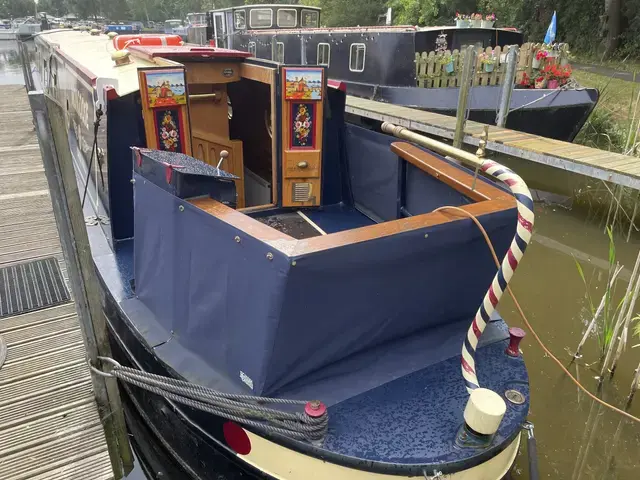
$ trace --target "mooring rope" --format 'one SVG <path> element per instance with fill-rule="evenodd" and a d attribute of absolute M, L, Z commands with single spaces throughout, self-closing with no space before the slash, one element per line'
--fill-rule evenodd
<path fill-rule="evenodd" d="M 328 423 L 328 414 L 322 402 L 284 399 L 225 393 L 204 386 L 173 378 L 153 374 L 121 365 L 111 358 L 98 357 L 102 362 L 110 364 L 112 368 L 109 372 L 105 372 L 90 364 L 92 371 L 100 376 L 113 377 L 174 401 L 221 417 L 248 426 L 268 432 L 276 433 L 300 440 L 318 441 L 323 439 L 326 434 Z M 285 411 L 265 406 L 269 404 L 299 406 L 305 406 L 304 411 Z"/>

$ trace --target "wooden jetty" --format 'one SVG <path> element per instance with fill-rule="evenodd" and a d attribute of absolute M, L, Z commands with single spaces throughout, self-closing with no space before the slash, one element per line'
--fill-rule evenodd
<path fill-rule="evenodd" d="M 52 307 L 0 318 L 0 334 L 7 345 L 7 358 L 0 370 L 0 478 L 4 480 L 84 479 L 109 480 L 114 477 L 103 429 L 92 389 L 91 378 L 74 303 L 70 300 Z M 39 148 L 26 91 L 23 86 L 0 86 L 0 268 L 54 256 L 60 264 L 62 274 L 66 279 L 66 271 Z"/>
<path fill-rule="evenodd" d="M 640 158 L 588 147 L 490 125 L 488 141 L 486 146 L 487 150 L 554 167 L 620 185 L 640 190 Z M 453 139 L 457 121 L 455 117 L 349 96 L 347 100 L 346 112 L 383 122 L 386 121 L 419 132 L 446 139 Z M 482 136 L 485 124 L 467 120 L 464 131 L 463 142 L 468 145 L 477 146 Z"/>

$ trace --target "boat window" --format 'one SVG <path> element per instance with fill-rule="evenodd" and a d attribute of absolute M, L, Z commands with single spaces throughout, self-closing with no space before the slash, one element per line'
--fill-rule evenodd
<path fill-rule="evenodd" d="M 318 23 L 319 15 L 317 11 L 303 9 L 301 13 L 301 27 L 318 27 Z"/>
<path fill-rule="evenodd" d="M 272 25 L 273 10 L 269 9 L 252 9 L 250 12 L 250 28 L 270 28 Z"/>
<path fill-rule="evenodd" d="M 297 22 L 297 11 L 294 9 L 279 9 L 277 13 L 277 27 L 295 27 Z"/>
<path fill-rule="evenodd" d="M 253 57 L 256 57 L 256 42 L 251 41 L 248 45 L 248 52 L 252 54 Z"/>
<path fill-rule="evenodd" d="M 284 43 L 282 42 L 277 42 L 276 45 L 276 50 L 275 61 L 280 63 L 284 63 Z"/>
<path fill-rule="evenodd" d="M 234 17 L 235 29 L 239 30 L 247 28 L 246 27 L 246 12 L 243 10 L 239 11 L 234 12 Z"/>
<path fill-rule="evenodd" d="M 317 46 L 317 65 L 327 66 L 328 68 L 330 61 L 330 45 L 327 43 L 319 43 Z"/>
<path fill-rule="evenodd" d="M 349 68 L 351 72 L 360 72 L 364 71 L 366 50 L 366 45 L 362 43 L 355 43 L 351 44 L 350 51 Z"/>

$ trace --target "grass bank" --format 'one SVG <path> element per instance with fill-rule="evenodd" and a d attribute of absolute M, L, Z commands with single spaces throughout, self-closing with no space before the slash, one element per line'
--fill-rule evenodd
<path fill-rule="evenodd" d="M 640 118 L 640 106 L 638 94 L 640 88 L 640 84 L 605 76 L 590 72 L 574 70 L 572 75 L 582 86 L 599 88 L 600 94 L 600 99 L 591 116 L 576 139 L 577 143 L 606 150 L 637 155 L 639 148 L 637 134 Z"/>

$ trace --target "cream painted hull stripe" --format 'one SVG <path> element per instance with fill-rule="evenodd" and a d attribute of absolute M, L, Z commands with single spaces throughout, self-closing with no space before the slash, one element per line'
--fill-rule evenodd
<path fill-rule="evenodd" d="M 238 455 L 239 458 L 261 471 L 279 480 L 397 480 L 403 478 L 425 478 L 421 475 L 416 477 L 406 477 L 398 475 L 380 474 L 349 468 L 320 460 L 289 449 L 269 441 L 259 436 L 247 431 L 251 444 L 251 452 L 247 455 Z M 508 473 L 514 461 L 518 451 L 520 440 L 520 435 L 504 450 L 499 454 L 486 462 L 469 469 L 440 477 L 443 480 L 500 480 Z"/>

